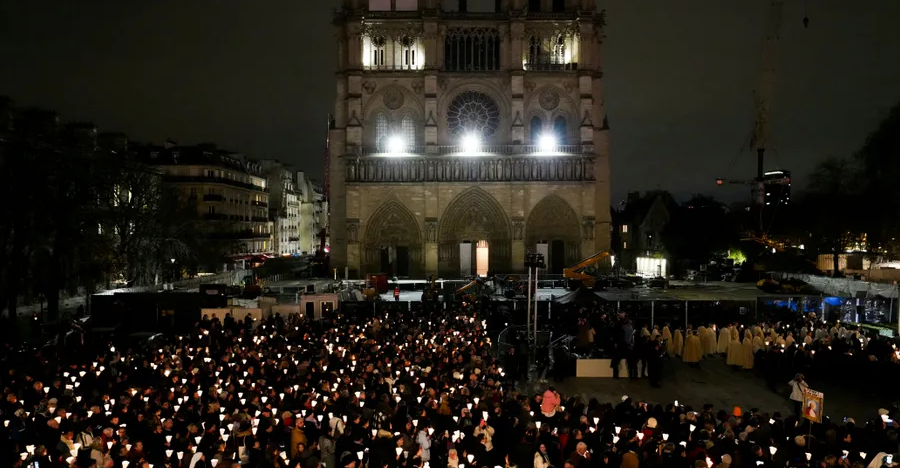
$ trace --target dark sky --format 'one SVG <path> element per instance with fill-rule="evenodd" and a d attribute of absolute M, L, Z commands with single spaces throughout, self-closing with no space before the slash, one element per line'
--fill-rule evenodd
<path fill-rule="evenodd" d="M 300 164 L 317 177 L 322 171 L 324 124 L 333 103 L 334 42 L 330 25 L 332 9 L 340 0 L 0 0 L 0 91 L 22 104 L 57 109 L 66 120 L 91 120 L 105 130 L 120 130 L 139 140 L 161 141 L 169 137 L 186 144 L 207 141 L 256 157 L 272 157 Z M 745 189 L 737 186 L 715 192 L 714 177 L 751 178 L 756 167 L 752 154 L 738 152 L 749 133 L 753 115 L 752 94 L 758 80 L 767 0 L 600 0 L 599 5 L 609 10 L 605 52 L 606 102 L 611 125 L 613 194 L 620 198 L 629 190 L 663 188 L 682 196 L 697 192 L 713 192 L 725 198 L 743 198 Z M 773 111 L 775 153 L 766 168 L 790 169 L 800 187 L 814 163 L 828 155 L 848 155 L 857 149 L 892 104 L 900 100 L 900 0 L 808 0 L 809 29 L 803 29 L 804 0 L 786 0 Z"/>

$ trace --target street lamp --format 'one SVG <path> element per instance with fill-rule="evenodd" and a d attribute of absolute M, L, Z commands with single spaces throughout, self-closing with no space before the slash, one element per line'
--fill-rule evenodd
<path fill-rule="evenodd" d="M 551 134 L 545 134 L 540 137 L 538 147 L 539 151 L 544 153 L 555 152 L 557 149 L 557 140 L 555 136 Z"/>
<path fill-rule="evenodd" d="M 401 154 L 406 152 L 406 147 L 405 142 L 403 138 L 395 135 L 388 138 L 386 146 L 387 152 L 390 154 Z"/>
<path fill-rule="evenodd" d="M 462 138 L 462 149 L 464 153 L 476 153 L 480 152 L 481 148 L 481 142 L 479 137 L 475 133 L 471 133 L 466 135 Z"/>

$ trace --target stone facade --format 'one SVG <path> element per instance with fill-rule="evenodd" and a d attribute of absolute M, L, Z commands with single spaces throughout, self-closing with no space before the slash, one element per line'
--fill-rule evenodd
<path fill-rule="evenodd" d="M 603 17 L 592 1 L 570 0 L 537 3 L 524 0 L 490 1 L 499 11 L 459 11 L 457 0 L 419 0 L 416 9 L 401 11 L 402 1 L 347 0 L 335 23 L 339 46 L 337 92 L 333 128 L 330 135 L 331 221 L 331 264 L 355 277 L 378 272 L 419 277 L 434 273 L 446 278 L 461 276 L 461 257 L 479 241 L 488 241 L 490 270 L 496 273 L 523 272 L 525 254 L 542 241 L 552 245 L 549 262 L 559 268 L 610 246 L 608 130 L 603 105 L 602 71 L 600 65 Z"/>

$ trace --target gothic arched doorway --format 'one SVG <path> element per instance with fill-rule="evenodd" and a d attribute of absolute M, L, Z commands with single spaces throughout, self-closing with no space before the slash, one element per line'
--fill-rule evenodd
<path fill-rule="evenodd" d="M 380 206 L 369 218 L 366 226 L 364 239 L 365 247 L 364 270 L 368 273 L 385 273 L 392 276 L 416 276 L 421 274 L 422 268 L 422 243 L 420 230 L 415 218 L 407 208 L 397 201 L 388 201 Z"/>
<path fill-rule="evenodd" d="M 494 197 L 481 188 L 473 187 L 462 192 L 453 199 L 444 211 L 439 221 L 439 272 L 441 276 L 452 277 L 474 273 L 477 264 L 476 251 L 478 241 L 485 241 L 489 246 L 488 267 L 491 272 L 509 272 L 511 264 L 511 238 L 509 220 L 504 210 Z M 471 257 L 466 261 L 462 256 L 464 252 L 471 252 Z"/>
<path fill-rule="evenodd" d="M 580 260 L 581 232 L 578 216 L 568 203 L 557 195 L 549 195 L 538 202 L 528 215 L 525 228 L 526 251 L 535 252 L 539 243 L 547 243 L 547 251 L 545 260 L 549 273 L 560 274 L 562 270 Z"/>

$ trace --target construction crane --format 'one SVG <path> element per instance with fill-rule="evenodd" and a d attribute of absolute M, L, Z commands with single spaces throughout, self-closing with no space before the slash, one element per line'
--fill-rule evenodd
<path fill-rule="evenodd" d="M 776 72 L 777 49 L 780 37 L 782 14 L 785 0 L 772 0 L 769 6 L 765 29 L 765 37 L 762 52 L 762 70 L 755 97 L 756 105 L 756 115 L 752 133 L 750 137 L 749 145 L 755 152 L 757 156 L 757 171 L 756 178 L 751 181 L 731 180 L 720 178 L 716 179 L 717 185 L 736 184 L 753 185 L 753 205 L 758 213 L 759 223 L 757 237 L 763 237 L 766 233 L 763 225 L 764 187 L 765 182 L 764 167 L 765 150 L 771 146 L 771 131 L 770 118 Z M 808 18 L 804 17 L 804 26 L 808 25 Z"/>
<path fill-rule="evenodd" d="M 573 266 L 563 270 L 563 276 L 566 281 L 566 288 L 570 290 L 578 289 L 582 285 L 589 289 L 594 288 L 597 282 L 597 277 L 593 274 L 583 271 L 593 266 L 596 270 L 596 266 L 612 254 L 608 251 L 602 251 L 585 259 Z"/>

